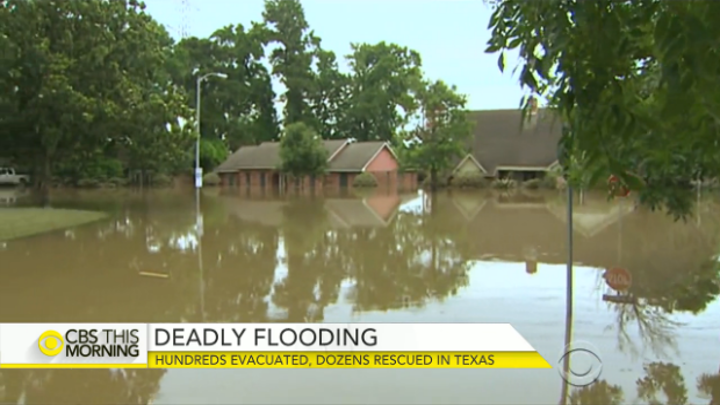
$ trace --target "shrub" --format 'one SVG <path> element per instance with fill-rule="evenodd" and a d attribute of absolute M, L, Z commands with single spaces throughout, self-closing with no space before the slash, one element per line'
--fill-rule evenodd
<path fill-rule="evenodd" d="M 221 179 L 219 175 L 215 172 L 211 172 L 206 174 L 203 177 L 203 182 L 205 185 L 212 186 L 216 186 L 220 184 L 221 183 Z"/>
<path fill-rule="evenodd" d="M 108 183 L 110 183 L 116 186 L 123 186 L 127 185 L 128 182 L 127 179 L 119 177 L 113 177 L 108 180 Z"/>
<path fill-rule="evenodd" d="M 488 186 L 488 181 L 482 174 L 478 173 L 468 172 L 470 173 L 460 173 L 453 178 L 450 184 L 455 187 L 466 188 L 482 188 Z"/>
<path fill-rule="evenodd" d="M 536 179 L 531 179 L 524 182 L 523 183 L 523 187 L 529 189 L 536 189 L 540 188 L 542 180 L 538 178 L 534 178 Z"/>
<path fill-rule="evenodd" d="M 354 177 L 353 183 L 353 187 L 363 188 L 364 187 L 376 187 L 378 186 L 376 178 L 370 173 L 365 172 Z"/>
<path fill-rule="evenodd" d="M 172 183 L 172 178 L 164 174 L 158 174 L 154 175 L 152 180 L 153 180 L 152 184 L 155 186 L 160 187 L 166 187 L 171 185 Z"/>
<path fill-rule="evenodd" d="M 100 182 L 96 179 L 92 178 L 85 178 L 78 180 L 77 185 L 78 187 L 83 188 L 96 188 L 100 186 Z"/>
<path fill-rule="evenodd" d="M 501 178 L 494 180 L 492 183 L 492 187 L 496 189 L 509 189 L 514 188 L 517 186 L 517 182 L 515 180 L 508 178 Z"/>

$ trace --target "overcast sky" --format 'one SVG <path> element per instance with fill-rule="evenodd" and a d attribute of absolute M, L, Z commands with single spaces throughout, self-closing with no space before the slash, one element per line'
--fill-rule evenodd
<path fill-rule="evenodd" d="M 350 42 L 376 43 L 381 41 L 392 42 L 415 49 L 423 57 L 423 68 L 428 78 L 441 79 L 458 87 L 459 91 L 468 96 L 470 109 L 518 108 L 522 92 L 516 77 L 510 74 L 517 60 L 513 57 L 507 59 L 505 75 L 499 72 L 496 55 L 483 53 L 490 33 L 487 27 L 491 10 L 482 0 L 302 0 L 306 15 L 311 27 L 322 40 L 323 48 L 334 51 L 339 57 L 350 53 Z M 251 21 L 260 21 L 264 0 L 146 0 L 149 13 L 167 28 L 174 37 L 180 38 L 183 26 L 188 35 L 206 37 L 222 26 L 241 23 L 248 28 Z M 281 92 L 283 88 L 276 83 L 276 92 Z"/>

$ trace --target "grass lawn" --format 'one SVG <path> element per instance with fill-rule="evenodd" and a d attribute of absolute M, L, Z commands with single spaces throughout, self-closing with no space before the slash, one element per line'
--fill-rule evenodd
<path fill-rule="evenodd" d="M 103 219 L 107 216 L 105 213 L 91 211 L 44 208 L 0 208 L 0 241 L 7 241 L 13 239 L 31 236 L 56 230 L 69 228 Z"/>

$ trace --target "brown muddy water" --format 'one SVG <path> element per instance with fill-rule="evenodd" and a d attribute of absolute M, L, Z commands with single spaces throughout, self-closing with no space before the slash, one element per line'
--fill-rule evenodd
<path fill-rule="evenodd" d="M 720 198 L 701 197 L 698 211 L 685 222 L 674 222 L 665 215 L 634 209 L 631 201 L 611 202 L 589 196 L 574 208 L 574 271 L 568 276 L 566 204 L 562 194 L 531 194 L 443 193 L 432 199 L 421 194 L 282 199 L 224 195 L 206 189 L 198 216 L 193 192 L 88 192 L 52 196 L 56 206 L 103 210 L 111 215 L 103 222 L 0 244 L 0 322 L 509 322 L 556 368 L 543 370 L 326 370 L 318 369 L 264 370 L 12 370 L 0 371 L 0 403 L 237 404 L 627 404 L 720 404 L 720 320 L 718 258 L 720 247 Z M 603 367 L 599 382 L 582 389 L 566 385 L 558 374 L 560 356 L 569 341 L 587 342 L 598 349 Z M 605 268 L 625 267 L 632 273 L 631 300 L 617 303 L 601 276 Z M 573 357 L 571 369 L 587 367 Z"/>

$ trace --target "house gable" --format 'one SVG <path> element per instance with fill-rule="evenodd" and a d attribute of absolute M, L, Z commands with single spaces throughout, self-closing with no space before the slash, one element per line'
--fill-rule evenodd
<path fill-rule="evenodd" d="M 550 165 L 557 160 L 557 153 L 558 143 L 562 136 L 562 124 L 550 110 L 540 109 L 536 115 L 525 121 L 521 110 L 490 110 L 470 112 L 470 116 L 475 123 L 473 136 L 468 141 L 467 148 L 472 151 L 472 155 L 475 159 L 485 170 L 487 175 L 495 176 L 499 170 L 516 171 L 547 171 Z"/>
<path fill-rule="evenodd" d="M 359 173 L 365 171 L 381 155 L 384 149 L 388 150 L 395 164 L 395 168 L 397 168 L 397 160 L 394 155 L 385 142 L 353 142 L 347 144 L 330 162 L 328 172 L 344 172 Z M 390 164 L 385 156 L 380 162 L 375 164 L 381 166 Z M 385 171 L 394 169 L 381 169 Z"/>
<path fill-rule="evenodd" d="M 397 170 L 399 166 L 397 159 L 394 153 L 387 144 L 383 144 L 365 165 L 362 169 L 362 171 L 375 172 L 384 172 Z"/>
<path fill-rule="evenodd" d="M 487 174 L 487 172 L 484 168 L 471 154 L 467 154 L 454 169 L 453 173 L 457 175 L 460 174 Z"/>

